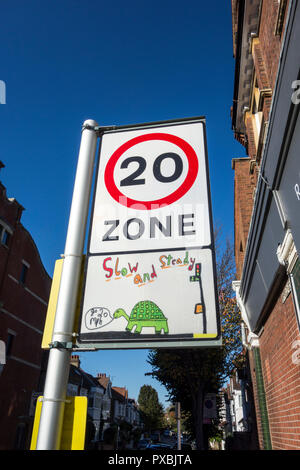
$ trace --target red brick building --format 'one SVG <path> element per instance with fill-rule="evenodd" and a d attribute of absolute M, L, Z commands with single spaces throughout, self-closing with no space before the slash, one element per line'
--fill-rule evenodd
<path fill-rule="evenodd" d="M 0 449 L 27 448 L 31 435 L 31 427 L 30 406 L 33 392 L 41 391 L 46 357 L 41 348 L 41 342 L 51 284 L 51 279 L 45 270 L 41 261 L 38 250 L 30 234 L 21 223 L 21 216 L 24 209 L 15 199 L 7 197 L 5 188 L 0 181 L 0 329 L 0 340 L 6 344 L 6 363 L 1 366 L 0 377 L 0 423 Z"/>
<path fill-rule="evenodd" d="M 234 95 L 231 113 L 234 136 L 245 147 L 246 157 L 233 159 L 234 187 L 235 260 L 238 280 L 234 284 L 244 323 L 244 345 L 248 355 L 253 385 L 260 449 L 300 450 L 300 334 L 299 325 L 300 269 L 299 255 L 300 251 L 300 172 L 299 146 L 300 142 L 299 98 L 297 90 L 300 86 L 300 3 L 286 0 L 232 0 L 233 44 L 235 63 Z"/>

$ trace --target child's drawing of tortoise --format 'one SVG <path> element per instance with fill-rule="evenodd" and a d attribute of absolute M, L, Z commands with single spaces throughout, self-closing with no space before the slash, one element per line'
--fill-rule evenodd
<path fill-rule="evenodd" d="M 145 300 L 137 303 L 133 308 L 129 317 L 126 313 L 123 308 L 118 308 L 114 313 L 114 318 L 119 318 L 123 316 L 127 321 L 126 330 L 131 332 L 135 326 L 136 327 L 134 333 L 140 334 L 143 327 L 154 327 L 156 334 L 162 333 L 163 330 L 165 334 L 169 334 L 167 319 L 164 315 L 159 307 L 153 302 L 149 300 Z"/>

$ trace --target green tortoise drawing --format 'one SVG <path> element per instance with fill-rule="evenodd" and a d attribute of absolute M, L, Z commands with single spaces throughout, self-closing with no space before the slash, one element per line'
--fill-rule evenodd
<path fill-rule="evenodd" d="M 126 313 L 123 308 L 118 308 L 114 313 L 114 318 L 119 318 L 123 316 L 127 321 L 126 331 L 132 331 L 134 327 L 136 327 L 134 333 L 141 333 L 142 328 L 147 327 L 154 327 L 156 334 L 162 333 L 163 330 L 166 335 L 169 331 L 166 317 L 163 314 L 161 310 L 154 302 L 148 300 L 137 302 L 137 304 L 133 307 L 129 317 Z"/>

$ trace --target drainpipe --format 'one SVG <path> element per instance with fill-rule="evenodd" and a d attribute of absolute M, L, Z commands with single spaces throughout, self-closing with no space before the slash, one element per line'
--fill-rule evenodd
<path fill-rule="evenodd" d="M 263 444 L 264 450 L 272 450 L 271 438 L 270 433 L 268 415 L 264 385 L 259 347 L 253 347 L 253 353 L 255 365 L 256 378 L 257 392 L 260 412 L 261 418 L 261 425 L 263 437 Z"/>

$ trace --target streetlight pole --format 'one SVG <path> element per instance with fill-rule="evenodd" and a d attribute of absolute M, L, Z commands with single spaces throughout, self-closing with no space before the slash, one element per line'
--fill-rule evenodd
<path fill-rule="evenodd" d="M 177 450 L 181 450 L 181 411 L 180 402 L 176 402 L 175 406 L 175 410 L 176 410 L 175 414 L 177 421 Z"/>
<path fill-rule="evenodd" d="M 85 237 L 94 163 L 97 143 L 97 130 L 98 124 L 92 120 L 86 120 L 83 125 L 81 141 L 74 187 L 67 234 L 61 279 L 56 311 L 52 341 L 49 356 L 42 408 L 36 450 L 58 450 L 60 446 L 61 435 L 69 372 L 75 311 Z"/>

